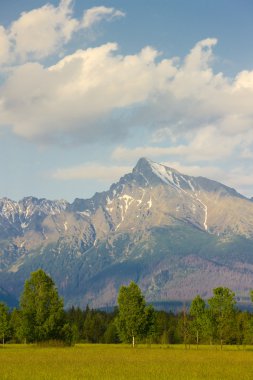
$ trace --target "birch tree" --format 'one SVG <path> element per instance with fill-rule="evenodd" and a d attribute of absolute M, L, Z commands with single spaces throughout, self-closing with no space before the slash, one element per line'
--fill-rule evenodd
<path fill-rule="evenodd" d="M 148 322 L 152 320 L 151 313 L 151 309 L 146 307 L 145 299 L 141 292 L 140 288 L 134 282 L 130 282 L 129 286 L 122 286 L 120 289 L 118 299 L 119 313 L 116 322 L 117 327 L 121 340 L 127 342 L 131 341 L 134 348 L 136 342 L 136 338 L 141 338 L 148 335 L 151 327 Z"/>
<path fill-rule="evenodd" d="M 8 307 L 2 302 L 0 302 L 0 334 L 2 341 L 3 347 L 4 345 L 6 336 L 9 330 L 9 320 Z"/>
<path fill-rule="evenodd" d="M 24 324 L 27 337 L 27 341 L 33 342 L 34 341 L 41 341 L 51 339 L 59 339 L 63 325 L 64 312 L 63 309 L 63 302 L 59 297 L 58 292 L 54 283 L 50 276 L 48 276 L 41 268 L 35 272 L 31 273 L 30 279 L 25 282 L 24 290 L 20 302 L 20 308 L 22 315 L 22 323 Z"/>
<path fill-rule="evenodd" d="M 220 342 L 221 350 L 223 345 L 223 342 L 227 340 L 232 330 L 232 326 L 234 322 L 235 316 L 235 306 L 236 302 L 234 298 L 235 294 L 229 289 L 225 287 L 220 287 L 213 289 L 213 297 L 208 300 L 210 308 L 210 313 L 213 318 L 215 324 L 216 334 Z"/>
<path fill-rule="evenodd" d="M 193 300 L 190 307 L 190 314 L 193 318 L 191 325 L 192 329 L 195 334 L 196 338 L 197 347 L 198 349 L 199 341 L 200 337 L 203 335 L 202 333 L 205 326 L 206 308 L 205 302 L 198 294 Z"/>

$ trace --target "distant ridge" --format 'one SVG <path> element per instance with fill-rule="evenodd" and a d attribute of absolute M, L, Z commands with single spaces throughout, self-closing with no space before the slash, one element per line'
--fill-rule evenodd
<path fill-rule="evenodd" d="M 132 280 L 136 281 L 141 287 L 148 301 L 160 302 L 175 301 L 181 302 L 199 294 L 206 298 L 214 287 L 222 285 L 230 287 L 244 300 L 253 285 L 253 202 L 226 185 L 203 177 L 195 177 L 183 174 L 174 169 L 145 158 L 140 158 L 132 172 L 125 175 L 107 191 L 96 193 L 91 199 L 76 199 L 72 203 L 27 197 L 17 202 L 4 198 L 0 200 L 0 286 L 17 300 L 24 282 L 32 270 L 42 267 L 54 278 L 67 306 L 72 304 L 86 306 L 87 303 L 94 307 L 108 307 L 115 304 L 119 286 Z"/>

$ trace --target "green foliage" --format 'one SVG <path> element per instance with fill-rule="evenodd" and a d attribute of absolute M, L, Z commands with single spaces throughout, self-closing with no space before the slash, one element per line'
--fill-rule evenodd
<path fill-rule="evenodd" d="M 196 337 L 196 341 L 197 345 L 199 344 L 199 340 L 204 336 L 205 336 L 208 318 L 205 301 L 198 295 L 193 299 L 193 300 L 190 307 L 190 316 L 193 318 L 191 322 L 191 330 L 195 337 Z"/>
<path fill-rule="evenodd" d="M 156 340 L 155 339 L 157 334 L 156 319 L 156 313 L 153 307 L 154 306 L 148 305 L 145 309 L 145 320 L 144 331 L 144 335 L 146 338 L 147 342 L 151 343 Z"/>
<path fill-rule="evenodd" d="M 223 342 L 229 341 L 233 334 L 234 325 L 235 321 L 235 306 L 236 302 L 234 298 L 235 294 L 229 289 L 225 287 L 219 287 L 214 289 L 213 290 L 213 297 L 208 300 L 210 308 L 210 317 L 214 325 L 215 337 L 219 339 L 222 347 Z"/>
<path fill-rule="evenodd" d="M 184 308 L 182 312 L 182 313 L 179 314 L 178 326 L 179 334 L 181 338 L 181 340 L 185 345 L 185 346 L 190 343 L 191 339 L 191 328 L 189 316 L 187 314 L 185 308 Z"/>
<path fill-rule="evenodd" d="M 177 326 L 177 317 L 174 313 L 170 312 L 168 313 L 162 310 L 158 311 L 156 311 L 156 335 L 155 342 L 158 343 L 167 344 L 172 343 L 177 343 L 180 341 Z"/>
<path fill-rule="evenodd" d="M 241 312 L 237 311 L 235 319 L 235 339 L 234 343 L 241 344 L 239 345 L 246 344 L 253 344 L 253 323 L 252 317 L 249 312 Z"/>
<path fill-rule="evenodd" d="M 83 334 L 86 342 L 95 343 L 99 343 L 100 339 L 104 334 L 106 330 L 106 313 L 98 312 L 94 310 L 87 309 L 86 313 L 86 317 L 84 323 L 83 330 Z"/>
<path fill-rule="evenodd" d="M 136 283 L 132 282 L 127 286 L 121 286 L 118 297 L 119 313 L 117 317 L 116 322 L 117 327 L 120 338 L 123 342 L 132 342 L 134 347 L 136 337 L 140 339 L 144 337 L 152 336 L 154 333 L 153 327 L 154 323 L 154 313 L 152 307 L 147 307 L 144 297 Z"/>
<path fill-rule="evenodd" d="M 180 343 L 188 344 L 193 343 L 214 343 L 218 340 L 221 345 L 226 344 L 253 344 L 253 315 L 248 312 L 243 312 L 235 308 L 236 303 L 233 292 L 229 288 L 219 287 L 213 290 L 213 297 L 208 300 L 208 306 L 198 294 L 193 300 L 187 313 L 187 304 L 180 313 L 157 311 L 151 306 L 146 305 L 145 299 L 139 287 L 133 282 L 120 288 L 118 299 L 119 308 L 110 313 L 104 311 L 91 309 L 87 306 L 85 311 L 74 307 L 66 311 L 63 310 L 63 301 L 59 298 L 57 290 L 52 279 L 41 269 L 32 273 L 30 277 L 25 283 L 24 290 L 20 300 L 20 309 L 14 309 L 10 312 L 4 303 L 0 303 L 0 338 L 4 342 L 7 338 L 13 342 L 23 343 L 28 342 L 40 342 L 50 341 L 71 346 L 78 342 L 95 343 L 118 343 L 119 341 L 128 342 L 135 340 L 139 342 L 171 344 Z M 253 302 L 253 290 L 251 296 Z"/>
<path fill-rule="evenodd" d="M 12 312 L 11 315 L 10 323 L 12 334 L 12 339 L 16 342 L 20 343 L 24 343 L 26 342 L 26 338 L 28 335 L 29 329 L 28 322 L 24 317 L 23 313 L 19 310 L 15 308 Z"/>
<path fill-rule="evenodd" d="M 69 323 L 65 323 L 63 327 L 61 333 L 63 340 L 64 341 L 66 345 L 70 346 L 74 344 L 76 341 L 76 336 L 75 325 L 71 326 Z"/>
<path fill-rule="evenodd" d="M 53 281 L 43 270 L 39 269 L 38 271 L 31 273 L 31 277 L 25 283 L 24 290 L 20 300 L 21 317 L 22 325 L 22 332 L 25 339 L 30 342 L 54 339 L 59 339 L 61 336 L 61 332 L 63 325 L 63 319 L 64 315 L 63 308 L 63 301 L 59 298 L 57 290 Z"/>
<path fill-rule="evenodd" d="M 86 312 L 82 310 L 78 307 L 77 308 L 73 307 L 72 307 L 66 312 L 65 313 L 65 318 L 66 322 L 73 326 L 73 332 L 74 336 L 73 338 L 74 342 L 77 342 L 82 340 L 83 336 L 83 328 Z"/>
<path fill-rule="evenodd" d="M 10 327 L 9 323 L 9 319 L 8 308 L 4 303 L 0 302 L 0 337 L 2 340 L 3 345 L 4 345 L 6 336 L 9 332 Z"/>
<path fill-rule="evenodd" d="M 106 331 L 105 332 L 103 338 L 104 343 L 119 343 L 119 339 L 117 327 L 114 320 L 112 320 L 107 327 Z"/>

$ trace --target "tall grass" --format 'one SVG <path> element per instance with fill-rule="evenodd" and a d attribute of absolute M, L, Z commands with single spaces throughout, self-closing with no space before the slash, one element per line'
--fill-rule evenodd
<path fill-rule="evenodd" d="M 142 380 L 153 379 L 166 380 L 171 379 L 176 380 L 181 379 L 185 380 L 200 379 L 215 379 L 226 380 L 236 379 L 253 380 L 253 352 L 248 347 L 244 350 L 233 347 L 226 347 L 221 351 L 215 347 L 202 346 L 197 350 L 195 346 L 185 350 L 183 346 L 154 346 L 150 347 L 140 346 L 134 349 L 124 345 L 78 345 L 69 348 L 57 347 L 39 347 L 31 345 L 6 345 L 4 349 L 0 347 L 0 380 L 59 380 L 82 380 L 87 379 L 112 380 L 135 379 Z"/>

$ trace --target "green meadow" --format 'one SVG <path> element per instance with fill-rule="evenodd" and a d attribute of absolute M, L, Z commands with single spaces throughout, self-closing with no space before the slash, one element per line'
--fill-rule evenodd
<path fill-rule="evenodd" d="M 79 344 L 73 347 L 39 347 L 35 345 L 10 345 L 0 348 L 0 380 L 42 380 L 57 380 L 98 379 L 103 380 L 122 379 L 171 379 L 175 380 L 180 379 L 188 380 L 193 379 L 218 379 L 223 380 L 230 379 L 253 379 L 253 349 L 249 347 L 224 346 L 222 352 L 218 346 L 200 346 L 198 351 L 194 345 L 187 349 L 182 345 L 168 346 L 156 345 L 150 346 L 140 345 L 135 348 L 125 345 L 105 345 Z"/>

